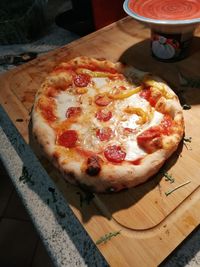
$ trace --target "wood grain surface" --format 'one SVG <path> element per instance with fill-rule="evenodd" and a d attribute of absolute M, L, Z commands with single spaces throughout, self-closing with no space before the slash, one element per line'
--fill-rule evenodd
<path fill-rule="evenodd" d="M 200 45 L 199 30 L 196 31 L 189 58 L 175 63 L 165 63 L 157 61 L 151 57 L 150 50 L 149 29 L 128 17 L 98 31 L 42 56 L 30 62 L 0 76 L 0 102 L 25 140 L 30 144 L 50 176 L 55 182 L 78 218 L 95 243 L 102 236 L 110 232 L 121 232 L 105 243 L 99 244 L 98 247 L 111 266 L 149 266 L 156 266 L 160 263 L 199 225 L 200 217 L 200 163 L 200 106 L 200 79 L 199 75 L 200 55 Z M 62 61 L 66 61 L 78 55 L 84 55 L 99 58 L 105 58 L 114 62 L 119 60 L 130 64 L 139 69 L 152 72 L 166 80 L 175 92 L 179 95 L 182 102 L 191 106 L 190 110 L 184 110 L 185 128 L 185 137 L 192 137 L 192 143 L 182 143 L 174 154 L 167 162 L 162 172 L 155 176 L 148 182 L 135 188 L 115 194 L 101 194 L 92 196 L 92 201 L 86 201 L 90 197 L 78 188 L 70 185 L 64 181 L 52 166 L 37 151 L 31 143 L 29 121 L 35 94 L 44 78 L 55 65 Z M 165 192 L 187 181 L 191 182 L 167 196 Z M 176 179 L 174 183 L 167 182 L 162 174 L 166 171 Z M 180 81 L 180 73 L 190 80 L 188 87 L 182 85 Z M 85 201 L 80 202 L 80 198 Z"/>

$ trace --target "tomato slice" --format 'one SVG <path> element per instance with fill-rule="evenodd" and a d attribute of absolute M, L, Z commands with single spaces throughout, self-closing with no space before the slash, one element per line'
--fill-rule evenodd
<path fill-rule="evenodd" d="M 108 127 L 105 127 L 101 129 L 98 129 L 96 132 L 97 137 L 102 141 L 109 141 L 111 138 L 113 134 L 113 133 L 112 129 Z"/>
<path fill-rule="evenodd" d="M 140 144 L 141 141 L 141 143 L 151 140 L 156 137 L 160 137 L 161 135 L 161 128 L 158 126 L 154 126 L 156 127 L 152 127 L 146 130 L 137 136 L 137 139 Z"/>
<path fill-rule="evenodd" d="M 147 100 L 148 101 L 151 95 L 151 92 L 149 87 L 147 88 L 143 88 L 145 89 L 141 90 L 139 94 L 140 96 L 141 97 Z"/>
<path fill-rule="evenodd" d="M 105 149 L 104 154 L 107 160 L 114 163 L 120 163 L 124 160 L 126 156 L 126 152 L 122 150 L 121 146 L 116 145 L 112 145 L 110 146 L 109 146 Z"/>
<path fill-rule="evenodd" d="M 69 148 L 75 147 L 76 146 L 77 138 L 78 140 L 78 135 L 76 131 L 74 130 L 67 130 L 64 132 L 59 136 L 58 137 L 57 143 L 62 146 Z"/>
<path fill-rule="evenodd" d="M 95 117 L 100 121 L 104 121 L 105 122 L 110 120 L 112 116 L 112 112 L 108 110 L 104 109 L 101 110 L 100 110 L 96 113 Z"/>
<path fill-rule="evenodd" d="M 87 74 L 82 73 L 84 74 L 79 74 L 74 77 L 74 84 L 78 87 L 86 87 L 89 83 L 91 79 L 91 77 Z"/>
<path fill-rule="evenodd" d="M 166 114 L 161 122 L 162 133 L 165 135 L 169 135 L 171 132 L 171 128 L 173 125 L 173 121 L 171 117 L 169 117 L 171 116 Z"/>
<path fill-rule="evenodd" d="M 106 106 L 111 103 L 111 98 L 110 100 L 107 96 L 103 95 L 98 95 L 97 97 L 96 95 L 95 102 L 98 106 Z"/>
<path fill-rule="evenodd" d="M 69 118 L 79 116 L 81 113 L 81 108 L 79 107 L 69 107 L 66 112 L 66 118 Z"/>
<path fill-rule="evenodd" d="M 156 96 L 152 96 L 152 94 L 150 88 L 151 87 L 146 87 L 148 88 L 144 88 L 140 93 L 140 97 L 144 98 L 145 99 L 149 102 L 152 107 L 155 107 L 156 104 L 161 96 L 161 95 Z"/>
<path fill-rule="evenodd" d="M 155 126 L 146 130 L 137 136 L 137 141 L 138 145 L 148 153 L 151 153 L 155 151 L 160 148 L 161 148 L 162 144 L 161 145 L 161 140 L 160 138 L 162 134 L 162 130 L 160 126 Z"/>
<path fill-rule="evenodd" d="M 139 158 L 130 162 L 134 165 L 140 165 L 142 161 L 142 158 Z"/>

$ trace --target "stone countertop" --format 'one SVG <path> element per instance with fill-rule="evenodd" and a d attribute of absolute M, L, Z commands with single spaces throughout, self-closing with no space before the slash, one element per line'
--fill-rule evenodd
<path fill-rule="evenodd" d="M 35 226 L 55 265 L 60 267 L 69 266 L 107 266 L 107 263 L 73 213 L 61 194 L 57 189 L 55 185 L 43 168 L 28 145 L 24 141 L 2 108 L 0 106 L 0 157 L 17 191 Z"/>
<path fill-rule="evenodd" d="M 90 238 L 71 210 L 67 203 L 33 153 L 31 149 L 23 140 L 21 136 L 10 120 L 0 105 L 0 157 L 3 163 L 6 168 L 11 179 L 41 238 L 45 246 L 55 265 L 60 267 L 71 266 L 108 266 L 105 260 L 98 250 L 96 246 Z M 176 266 L 196 267 L 200 266 L 200 230 L 198 227 L 172 254 L 168 256 L 166 260 L 159 267 L 178 267 Z"/>
<path fill-rule="evenodd" d="M 55 265 L 60 267 L 69 266 L 108 266 L 105 260 L 82 226 L 78 221 L 68 205 L 33 153 L 31 149 L 23 140 L 3 109 L 0 106 L 0 156 L 3 163 L 6 168 L 11 179 L 28 212 L 48 251 Z M 41 53 L 51 50 L 70 42 L 79 37 L 74 34 L 61 29 L 54 25 L 49 28 L 48 34 L 38 41 L 24 45 L 16 45 L 0 46 L 1 55 L 12 54 L 17 54 L 29 51 Z M 195 267 L 200 266 L 200 229 L 198 228 L 159 266 L 164 267 L 173 267 L 180 266 Z M 14 67 L 9 65 L 0 66 L 0 73 Z M 52 194 L 57 197 L 52 201 Z M 29 179 L 25 179 L 27 175 Z"/>

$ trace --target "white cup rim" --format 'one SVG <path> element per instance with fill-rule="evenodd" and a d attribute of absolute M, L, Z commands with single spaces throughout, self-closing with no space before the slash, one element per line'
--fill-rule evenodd
<path fill-rule="evenodd" d="M 131 10 L 130 9 L 128 5 L 128 4 L 130 0 L 125 0 L 123 4 L 123 8 L 126 13 L 130 16 L 136 19 L 137 20 L 150 24 L 165 25 L 180 25 L 178 26 L 184 25 L 188 25 L 200 23 L 200 18 L 189 19 L 185 20 L 161 20 L 149 18 L 142 16 L 139 15 Z"/>

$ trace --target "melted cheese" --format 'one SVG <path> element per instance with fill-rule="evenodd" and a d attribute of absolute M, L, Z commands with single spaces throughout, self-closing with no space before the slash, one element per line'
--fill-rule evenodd
<path fill-rule="evenodd" d="M 92 78 L 92 80 L 94 83 L 95 87 L 99 88 L 106 87 L 107 87 L 108 81 L 108 79 L 104 78 Z"/>
<path fill-rule="evenodd" d="M 146 152 L 145 152 L 141 149 L 139 147 L 136 140 L 130 140 L 125 143 L 126 155 L 126 156 L 125 160 L 132 161 L 133 161 L 146 155 Z"/>
<path fill-rule="evenodd" d="M 133 139 L 129 138 L 125 143 L 124 141 L 124 145 L 126 149 L 126 157 L 125 159 L 129 161 L 132 161 L 142 157 L 146 155 L 147 153 L 138 146 L 137 141 L 136 139 L 138 134 L 147 129 L 153 126 L 158 125 L 161 121 L 163 117 L 163 114 L 159 113 L 160 112 L 155 111 L 153 115 L 153 117 L 150 123 L 146 125 L 146 127 L 142 129 L 139 133 L 132 138 Z M 131 129 L 132 127 L 129 126 Z M 126 126 L 128 127 L 128 125 Z"/>
<path fill-rule="evenodd" d="M 60 94 L 56 96 L 57 110 L 57 115 L 60 121 L 61 120 L 65 120 L 66 118 L 66 112 L 69 107 L 72 107 L 79 106 L 77 102 L 77 99 L 75 95 L 69 94 L 65 92 L 61 92 Z"/>
<path fill-rule="evenodd" d="M 69 128 L 78 131 L 80 145 L 87 150 L 91 150 L 97 153 L 103 152 L 106 147 L 113 144 L 121 145 L 126 151 L 126 161 L 133 161 L 139 158 L 144 157 L 147 153 L 138 146 L 137 141 L 137 135 L 151 127 L 159 124 L 163 118 L 163 114 L 151 107 L 148 101 L 140 97 L 138 92 L 124 99 L 112 100 L 112 103 L 107 107 L 97 107 L 94 100 L 96 95 L 100 93 L 109 93 L 115 88 L 123 84 L 129 89 L 133 88 L 123 80 L 113 81 L 109 81 L 108 78 L 102 77 L 92 78 L 92 85 L 87 88 L 87 93 L 79 95 L 67 92 L 62 92 L 56 97 L 57 105 L 57 114 L 60 120 L 66 120 L 66 112 L 69 107 L 81 107 L 83 111 L 79 118 L 77 119 L 77 123 L 72 123 Z M 132 107 L 141 109 L 148 114 L 152 112 L 149 120 L 145 121 L 142 125 L 138 125 L 139 114 L 123 112 L 128 107 Z M 108 141 L 100 141 L 96 134 L 97 129 L 101 129 L 104 127 L 110 127 L 115 135 Z M 99 108 L 108 108 L 112 113 L 112 117 L 109 121 L 103 122 L 100 121 L 94 116 Z M 124 128 L 136 129 L 136 134 L 132 133 L 125 135 L 123 132 Z"/>

